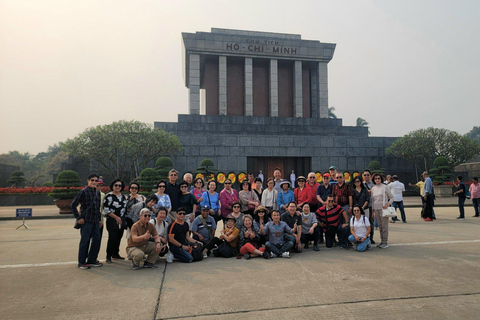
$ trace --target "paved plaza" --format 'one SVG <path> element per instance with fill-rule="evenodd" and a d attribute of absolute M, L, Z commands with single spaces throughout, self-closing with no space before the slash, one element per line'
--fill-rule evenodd
<path fill-rule="evenodd" d="M 306 250 L 301 254 L 292 254 L 290 259 L 238 259 L 209 258 L 201 262 L 189 264 L 160 262 L 157 269 L 130 270 L 130 261 L 117 262 L 88 270 L 80 270 L 75 266 L 79 239 L 78 231 L 73 228 L 73 219 L 47 219 L 26 221 L 30 230 L 14 230 L 22 222 L 17 220 L 0 220 L 0 313 L 3 319 L 234 319 L 477 319 L 480 312 L 480 218 L 473 218 L 473 209 L 470 205 L 466 210 L 466 220 L 456 220 L 458 209 L 454 207 L 436 207 L 437 221 L 425 222 L 419 218 L 419 208 L 407 207 L 407 223 L 390 224 L 390 247 L 361 253 L 335 248 L 328 249 L 322 246 L 320 252 Z M 107 234 L 104 233 L 99 259 L 104 261 Z M 125 248 L 127 240 L 123 239 L 120 247 Z"/>

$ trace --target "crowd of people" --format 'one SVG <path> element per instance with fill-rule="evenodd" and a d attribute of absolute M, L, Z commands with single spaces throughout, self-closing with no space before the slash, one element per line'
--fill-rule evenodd
<path fill-rule="evenodd" d="M 104 265 L 98 259 L 102 233 L 105 224 L 108 234 L 105 262 L 126 259 L 120 255 L 121 238 L 126 230 L 127 242 L 126 252 L 134 270 L 145 268 L 156 268 L 155 262 L 163 256 L 169 264 L 175 260 L 188 263 L 212 257 L 234 257 L 248 259 L 255 257 L 272 258 L 290 258 L 290 251 L 299 253 L 313 245 L 313 250 L 318 251 L 323 242 L 328 249 L 336 246 L 346 249 L 353 248 L 360 252 L 371 249 L 374 244 L 374 231 L 378 225 L 380 241 L 377 247 L 383 249 L 388 248 L 388 223 L 397 221 L 396 216 L 391 219 L 382 212 L 391 206 L 400 211 L 402 223 L 407 222 L 403 204 L 404 184 L 399 181 L 397 175 L 385 177 L 381 174 L 365 170 L 353 179 L 351 184 L 345 181 L 343 173 L 331 166 L 328 173 L 323 174 L 320 184 L 314 172 L 296 178 L 297 188 L 291 182 L 282 178 L 281 170 L 277 167 L 263 190 L 263 176 L 255 178 L 250 174 L 240 185 L 240 192 L 232 187 L 232 181 L 228 179 L 224 181 L 222 190 L 217 194 L 217 181 L 208 181 L 206 185 L 202 178 L 194 179 L 189 172 L 178 183 L 178 171 L 171 169 L 166 180 L 160 180 L 157 184 L 157 192 L 146 197 L 138 193 L 140 187 L 137 182 L 130 183 L 127 194 L 123 193 L 126 184 L 120 179 L 113 180 L 110 185 L 111 192 L 105 195 L 99 190 L 104 181 L 95 173 L 88 177 L 88 184 L 72 202 L 71 207 L 79 225 L 81 237 L 78 256 L 78 268 L 85 269 Z M 433 188 L 428 173 L 423 172 L 424 181 L 421 190 L 423 204 L 422 217 L 427 221 L 434 220 L 433 203 Z M 220 221 L 222 226 L 217 237 L 217 227 Z M 474 211 L 478 217 L 478 203 Z M 463 189 L 457 193 L 468 193 Z"/>

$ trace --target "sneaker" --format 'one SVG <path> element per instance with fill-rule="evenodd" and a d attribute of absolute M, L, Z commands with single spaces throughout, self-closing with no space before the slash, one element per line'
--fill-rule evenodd
<path fill-rule="evenodd" d="M 303 248 L 306 249 L 308 249 L 309 248 L 309 244 L 307 243 L 306 243 Z"/>
<path fill-rule="evenodd" d="M 143 268 L 151 268 L 155 269 L 158 268 L 156 265 L 148 262 L 145 262 Z"/>
<path fill-rule="evenodd" d="M 320 251 L 320 247 L 319 249 L 318 245 L 314 245 L 314 251 Z"/>
<path fill-rule="evenodd" d="M 382 242 L 378 245 L 376 246 L 380 248 L 384 243 Z"/>
<path fill-rule="evenodd" d="M 97 260 L 98 261 L 96 261 L 93 263 L 87 263 L 92 267 L 102 267 L 103 265 L 103 263 L 102 263 Z"/>
<path fill-rule="evenodd" d="M 132 262 L 132 268 L 130 269 L 135 270 L 137 270 L 141 269 L 139 266 L 135 265 L 133 261 Z"/>
<path fill-rule="evenodd" d="M 208 257 L 208 255 L 205 251 L 203 254 L 203 259 L 207 259 Z"/>
<path fill-rule="evenodd" d="M 125 260 L 125 258 L 120 256 L 121 255 L 115 255 L 117 256 L 113 256 L 111 257 L 115 260 Z"/>
<path fill-rule="evenodd" d="M 458 217 L 455 219 L 461 220 L 465 220 L 465 218 L 463 217 Z"/>
<path fill-rule="evenodd" d="M 427 218 L 424 219 L 424 221 L 434 221 L 432 219 L 427 217 Z"/>
<path fill-rule="evenodd" d="M 406 223 L 406 221 L 401 221 L 404 223 Z"/>
<path fill-rule="evenodd" d="M 348 250 L 349 248 L 349 246 L 347 245 L 341 245 L 341 246 L 343 249 Z"/>
<path fill-rule="evenodd" d="M 168 263 L 173 263 L 174 255 L 170 252 L 169 251 L 166 257 L 167 264 Z"/>
<path fill-rule="evenodd" d="M 246 258 L 247 260 L 251 258 L 251 255 L 247 253 L 248 254 L 246 254 L 243 256 L 245 260 Z"/>
<path fill-rule="evenodd" d="M 370 250 L 372 247 L 371 243 L 370 245 L 369 243 L 366 247 L 367 250 Z"/>
<path fill-rule="evenodd" d="M 267 253 L 266 251 L 262 254 L 263 258 L 268 259 L 270 258 L 270 254 L 269 256 L 268 251 Z"/>
<path fill-rule="evenodd" d="M 83 270 L 90 269 L 90 264 L 85 264 L 81 265 L 83 264 L 78 264 L 78 268 L 82 269 Z"/>
<path fill-rule="evenodd" d="M 272 252 L 270 252 L 270 258 L 274 258 L 279 257 L 277 255 Z"/>
<path fill-rule="evenodd" d="M 107 255 L 106 260 L 107 263 L 112 263 L 111 257 L 108 257 Z"/>
<path fill-rule="evenodd" d="M 376 243 L 373 239 L 369 242 L 371 242 L 371 244 L 375 244 Z"/>
<path fill-rule="evenodd" d="M 378 247 L 383 249 L 385 248 L 388 248 L 388 244 L 387 243 L 383 243 Z"/>
<path fill-rule="evenodd" d="M 289 252 L 287 251 L 288 252 L 283 252 L 282 254 L 282 258 L 290 258 Z"/>

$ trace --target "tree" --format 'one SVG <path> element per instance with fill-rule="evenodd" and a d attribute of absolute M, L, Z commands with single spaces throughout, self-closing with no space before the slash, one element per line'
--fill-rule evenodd
<path fill-rule="evenodd" d="M 214 174 L 218 171 L 215 167 L 214 169 L 214 165 L 213 161 L 207 158 L 205 159 L 203 159 L 199 167 L 193 172 L 196 173 L 202 173 L 204 176 L 206 181 L 212 174 Z"/>
<path fill-rule="evenodd" d="M 331 106 L 333 107 L 329 107 L 328 110 L 328 118 L 337 119 L 337 117 L 334 113 L 335 109 L 335 107 Z"/>
<path fill-rule="evenodd" d="M 159 179 L 167 179 L 169 171 L 173 168 L 173 161 L 168 157 L 161 157 L 159 158 L 158 158 L 155 164 L 155 168 L 157 169 Z"/>
<path fill-rule="evenodd" d="M 69 154 L 87 160 L 91 160 L 95 161 L 111 175 L 127 180 L 137 177 L 140 171 L 156 158 L 161 155 L 167 155 L 181 150 L 181 144 L 176 136 L 161 129 L 155 129 L 151 125 L 137 121 L 128 121 L 122 120 L 111 124 L 89 128 L 75 138 L 67 140 L 64 144 L 64 150 Z M 130 176 L 125 172 L 130 171 Z"/>
<path fill-rule="evenodd" d="M 452 168 L 449 163 L 447 159 L 444 157 L 440 156 L 434 159 L 434 166 L 435 167 L 430 170 L 430 175 L 434 183 L 442 184 L 447 181 L 451 180 L 453 176 Z"/>
<path fill-rule="evenodd" d="M 20 187 L 24 185 L 24 183 L 26 180 L 22 171 L 13 171 L 11 174 L 11 175 L 7 182 L 8 183 L 12 185 L 12 187 Z"/>
<path fill-rule="evenodd" d="M 368 166 L 369 170 L 373 173 L 380 173 L 382 174 L 386 172 L 385 168 L 382 168 L 380 162 L 373 160 L 375 161 L 371 161 Z"/>
<path fill-rule="evenodd" d="M 478 126 L 474 126 L 465 136 L 474 140 L 475 140 L 480 143 L 480 127 Z"/>
<path fill-rule="evenodd" d="M 356 121 L 356 126 L 361 127 L 365 127 L 369 128 L 368 127 L 369 123 L 365 120 L 362 118 L 358 117 Z M 368 129 L 368 134 L 370 134 L 370 130 Z"/>
<path fill-rule="evenodd" d="M 434 159 L 439 156 L 444 156 L 452 167 L 465 162 L 480 153 L 480 144 L 476 141 L 461 135 L 456 132 L 438 128 L 428 127 L 430 128 L 413 131 L 404 136 L 397 139 L 391 146 L 386 149 L 386 153 L 415 163 L 421 168 L 429 169 L 433 167 Z"/>

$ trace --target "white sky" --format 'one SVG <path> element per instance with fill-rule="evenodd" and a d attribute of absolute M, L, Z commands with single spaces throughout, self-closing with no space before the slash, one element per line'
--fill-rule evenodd
<path fill-rule="evenodd" d="M 329 105 L 336 107 L 336 115 L 343 120 L 343 125 L 354 125 L 357 116 L 368 120 L 372 136 L 401 136 L 413 130 L 433 126 L 465 133 L 479 124 L 480 78 L 480 1 L 403 0 L 297 1 L 243 1 L 77 0 L 0 0 L 0 153 L 16 150 L 35 154 L 46 150 L 48 146 L 75 136 L 89 127 L 126 119 L 152 123 L 156 121 L 177 121 L 177 114 L 188 114 L 187 89 L 183 86 L 181 32 L 210 31 L 211 27 L 301 34 L 303 39 L 337 43 L 336 51 L 329 65 Z"/>

